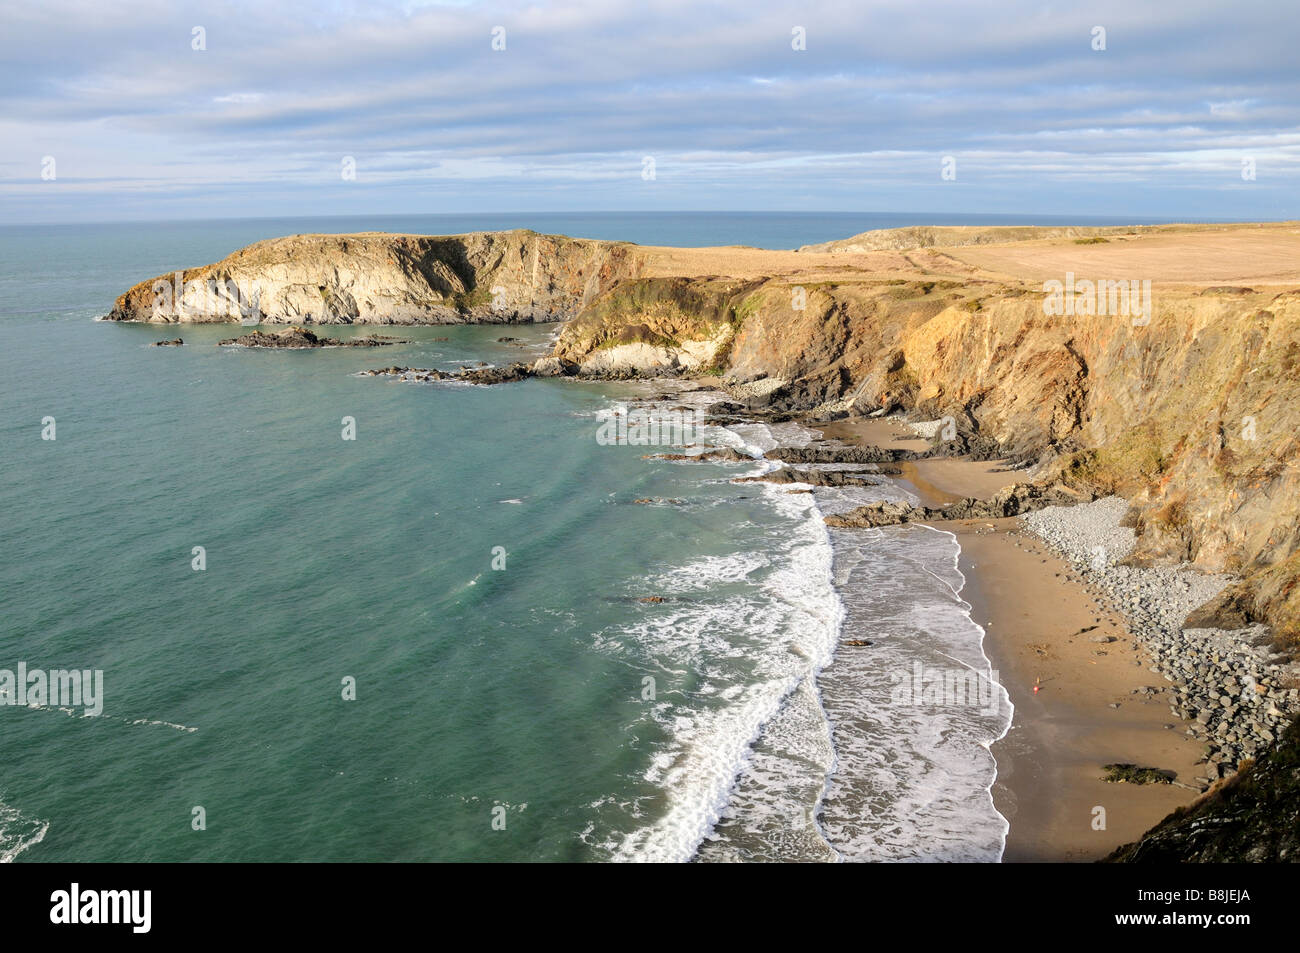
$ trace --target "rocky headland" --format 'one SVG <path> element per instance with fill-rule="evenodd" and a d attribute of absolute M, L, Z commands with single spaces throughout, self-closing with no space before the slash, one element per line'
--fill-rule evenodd
<path fill-rule="evenodd" d="M 139 283 L 117 298 L 107 320 L 164 323 L 191 322 L 240 322 L 275 324 L 438 324 L 552 321 L 568 318 L 617 281 L 637 273 L 636 246 L 516 231 L 441 237 L 368 233 L 345 235 L 300 235 L 257 242 L 212 265 L 185 268 Z"/>

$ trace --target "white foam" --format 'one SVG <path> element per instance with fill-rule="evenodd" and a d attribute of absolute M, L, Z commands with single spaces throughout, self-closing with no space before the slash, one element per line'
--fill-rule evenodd
<path fill-rule="evenodd" d="M 75 709 L 62 706 L 55 707 L 33 703 L 29 703 L 22 707 L 32 711 L 56 712 L 72 717 L 92 718 L 103 722 L 115 722 L 132 726 L 143 725 L 167 727 L 187 733 L 197 733 L 197 727 L 187 726 L 162 720 L 140 718 L 132 719 L 127 717 L 108 714 L 95 715 L 87 712 L 83 709 Z"/>
<path fill-rule="evenodd" d="M 646 581 L 647 588 L 680 591 L 705 590 L 722 583 L 743 581 L 756 571 L 771 564 L 769 557 L 763 553 L 739 552 L 723 555 L 708 556 L 648 577 Z"/>
<path fill-rule="evenodd" d="M 831 582 L 831 551 L 827 532 L 812 497 L 789 495 L 787 488 L 761 483 L 755 501 L 771 507 L 784 519 L 757 551 L 705 557 L 655 575 L 655 589 L 701 591 L 740 586 L 713 601 L 699 599 L 658 605 L 642 621 L 596 637 L 601 650 L 633 653 L 670 675 L 670 682 L 696 680 L 689 691 L 663 692 L 649 714 L 667 736 L 642 778 L 663 793 L 655 819 L 618 836 L 593 837 L 617 860 L 685 861 L 700 853 L 701 859 L 726 859 L 724 843 L 747 856 L 782 856 L 792 859 L 831 859 L 835 856 L 816 826 L 817 807 L 834 764 L 829 726 L 817 695 L 816 673 L 831 657 L 843 612 Z M 765 425 L 752 423 L 709 434 L 711 441 L 755 452 L 778 445 Z M 774 468 L 772 461 L 755 460 L 757 474 Z"/>
<path fill-rule="evenodd" d="M 822 516 L 881 499 L 918 502 L 915 495 L 894 482 L 871 487 L 816 488 L 814 493 L 791 494 L 789 485 L 756 484 L 758 501 L 783 516 L 781 532 L 758 542 L 752 551 L 705 557 L 651 576 L 656 591 L 715 594 L 654 605 L 639 622 L 597 635 L 598 649 L 632 656 L 635 666 L 665 673 L 658 699 L 644 714 L 664 735 L 642 778 L 658 795 L 592 804 L 602 815 L 583 830 L 583 840 L 619 860 L 999 860 L 1009 826 L 991 802 L 997 766 L 988 747 L 1007 732 L 1012 717 L 1008 695 L 997 685 L 988 709 L 892 704 L 893 672 L 921 657 L 927 664 L 972 669 L 986 680 L 993 674 L 982 647 L 984 635 L 963 599 L 956 536 L 922 526 L 830 533 Z M 800 435 L 745 423 L 708 433 L 709 442 L 753 454 L 798 442 Z M 837 650 L 841 637 L 869 636 L 875 646 Z M 756 457 L 752 476 L 780 465 Z M 628 735 L 642 736 L 634 722 Z"/>
<path fill-rule="evenodd" d="M 49 822 L 28 818 L 16 809 L 0 801 L 0 863 L 10 863 L 23 851 L 41 842 L 49 830 Z"/>
<path fill-rule="evenodd" d="M 1009 729 L 1012 713 L 1009 697 L 999 684 L 992 689 L 989 706 L 906 704 L 893 698 L 898 672 L 910 671 L 918 660 L 926 669 L 974 669 L 986 687 L 993 671 L 983 651 L 984 630 L 971 619 L 969 605 L 959 598 L 965 579 L 957 568 L 959 547 L 953 534 L 922 525 L 890 528 L 877 533 L 835 532 L 837 571 L 848 613 L 844 636 L 872 640 L 871 647 L 842 648 L 821 678 L 823 697 L 832 721 L 839 767 L 831 783 L 821 820 L 828 837 L 846 859 L 891 860 L 997 861 L 1001 857 L 1009 824 L 995 809 L 991 793 L 997 764 L 988 748 Z"/>

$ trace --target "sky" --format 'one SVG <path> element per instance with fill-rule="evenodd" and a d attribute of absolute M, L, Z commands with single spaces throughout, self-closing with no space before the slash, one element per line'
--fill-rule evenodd
<path fill-rule="evenodd" d="M 952 212 L 1226 220 L 1300 219 L 1300 4 L 1295 0 L 1112 0 L 1048 3 L 1019 0 L 804 0 L 780 4 L 757 0 L 578 0 L 572 3 L 380 2 L 177 3 L 172 0 L 43 0 L 0 8 L 0 224 L 378 213 L 659 210 Z"/>

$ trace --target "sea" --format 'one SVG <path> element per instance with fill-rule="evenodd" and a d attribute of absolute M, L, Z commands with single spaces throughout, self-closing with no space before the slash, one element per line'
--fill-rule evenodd
<path fill-rule="evenodd" d="M 394 364 L 449 369 L 545 352 L 555 325 L 399 328 L 410 343 L 384 348 L 263 351 L 217 346 L 245 328 L 97 323 L 120 293 L 142 279 L 217 260 L 255 240 L 296 233 L 374 231 L 439 234 L 511 228 L 651 244 L 791 247 L 906 224 L 1131 224 L 1012 216 L 670 212 L 444 215 L 0 226 L 0 692 L 7 671 L 103 673 L 97 706 L 40 696 L 0 707 L 0 862 L 301 861 L 999 861 L 1008 829 L 990 794 L 998 766 L 990 749 L 1012 718 L 965 600 L 955 537 L 937 529 L 829 530 L 823 517 L 875 499 L 915 499 L 904 483 L 798 492 L 788 485 L 735 481 L 773 468 L 759 453 L 817 437 L 797 424 L 704 425 L 698 444 L 733 447 L 753 460 L 727 463 L 655 459 L 658 448 L 598 439 L 602 421 L 621 404 L 657 395 L 655 385 L 537 379 L 496 386 L 406 383 L 361 372 Z M 694 392 L 676 404 L 704 408 L 713 396 Z M 954 673 L 986 689 L 962 698 Z M 326 334 L 350 338 L 372 328 L 328 327 Z M 181 335 L 184 347 L 150 347 Z"/>

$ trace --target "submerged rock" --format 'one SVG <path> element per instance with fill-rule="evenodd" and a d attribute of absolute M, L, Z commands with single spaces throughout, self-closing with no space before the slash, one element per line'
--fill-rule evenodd
<path fill-rule="evenodd" d="M 863 473 L 858 471 L 824 470 L 806 470 L 784 467 L 762 475 L 736 478 L 732 482 L 738 483 L 757 482 L 765 482 L 777 484 L 804 483 L 815 486 L 841 487 L 846 486 L 875 486 L 886 482 L 877 474 Z"/>
<path fill-rule="evenodd" d="M 411 382 L 459 381 L 482 385 L 489 385 L 515 382 L 533 376 L 530 366 L 520 361 L 503 367 L 486 366 L 473 368 L 463 367 L 459 371 L 447 372 L 432 368 L 417 368 L 397 366 L 370 370 L 362 372 L 365 376 L 388 376 Z"/>

